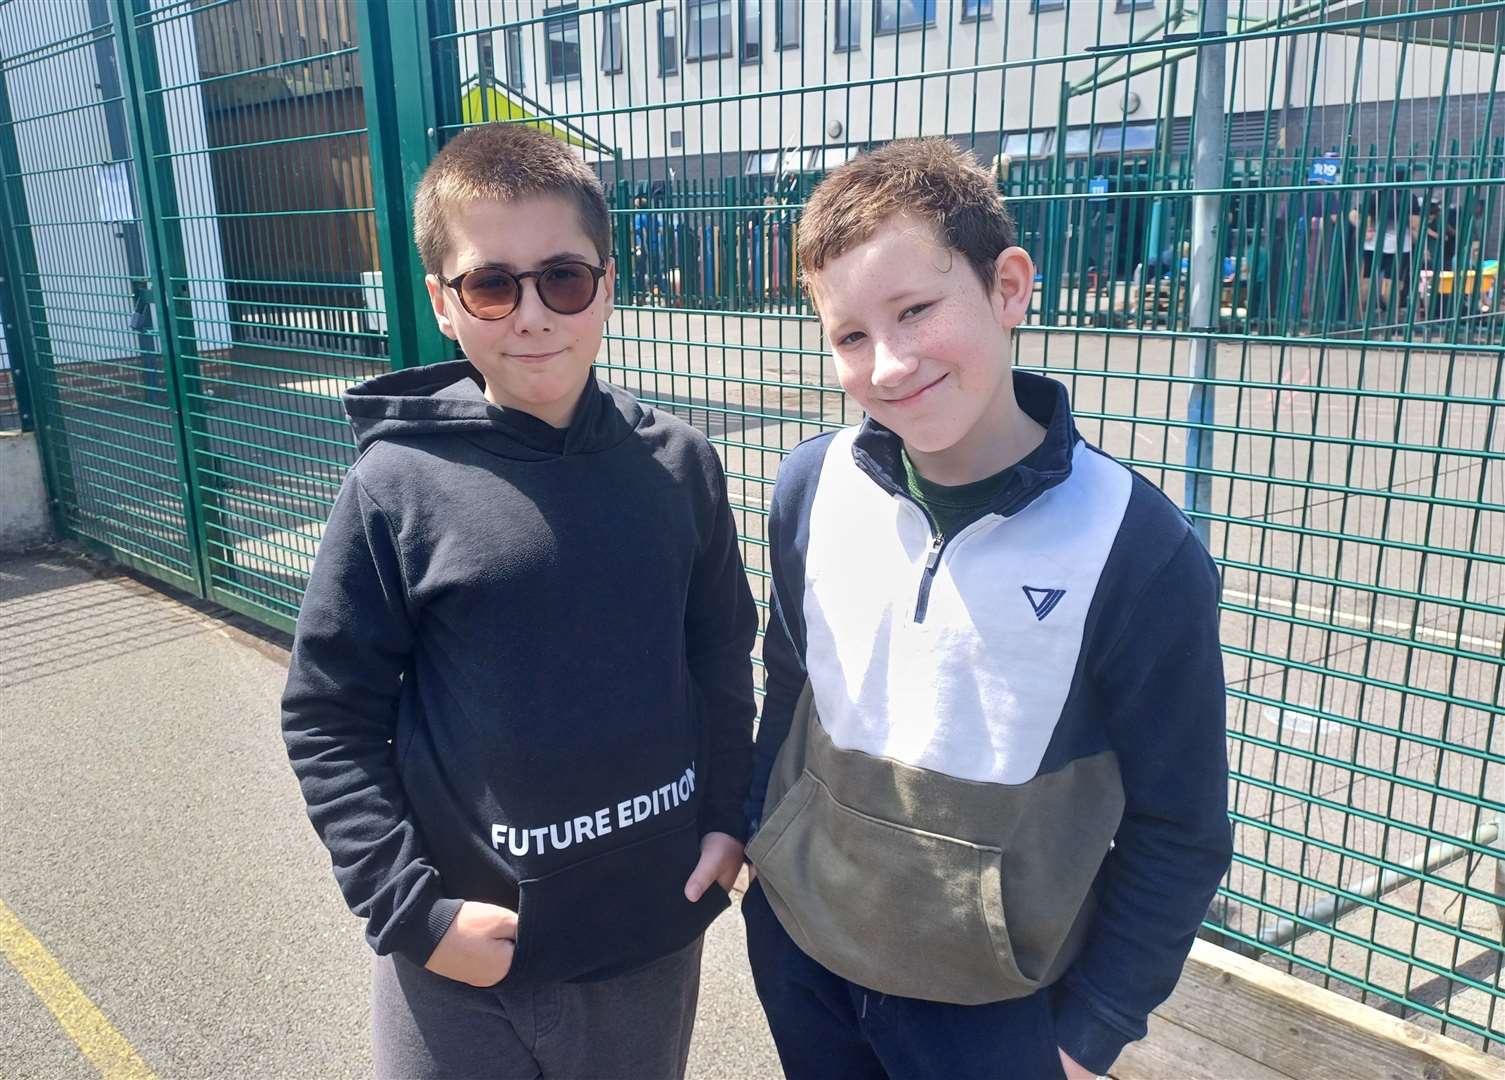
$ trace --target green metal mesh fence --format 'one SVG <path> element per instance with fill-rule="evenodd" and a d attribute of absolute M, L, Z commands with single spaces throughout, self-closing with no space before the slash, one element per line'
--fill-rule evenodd
<path fill-rule="evenodd" d="M 820 175 L 867 146 L 918 133 L 950 135 L 995 170 L 1040 270 L 1032 320 L 1016 337 L 1015 362 L 1067 382 L 1084 435 L 1159 483 L 1198 523 L 1221 567 L 1237 858 L 1207 924 L 1223 943 L 1496 1053 L 1505 1052 L 1500 907 L 1505 779 L 1505 439 L 1500 422 L 1505 333 L 1499 266 L 1505 199 L 1504 3 L 1499 0 L 1103 0 L 831 0 L 627 0 L 559 7 L 515 0 L 179 0 L 72 0 L 68 24 L 14 0 L 0 4 L 0 143 L 26 354 L 60 511 L 70 529 L 202 584 L 207 595 L 288 626 L 333 491 L 351 454 L 336 394 L 366 373 L 448 356 L 423 307 L 404 206 L 429 155 L 462 127 L 494 121 L 543 123 L 599 170 L 613 204 L 619 297 L 602 366 L 608 377 L 707 430 L 725 460 L 754 591 L 766 598 L 766 503 L 780 459 L 802 438 L 860 419 L 840 390 L 792 262 L 801 205 Z M 156 214 L 145 245 L 153 328 L 94 352 L 70 294 L 128 296 L 134 270 L 84 281 L 48 241 L 49 230 L 109 230 L 94 209 L 110 182 L 53 115 L 107 116 L 110 101 L 40 92 L 28 70 L 96 54 L 108 39 L 126 64 L 135 178 Z M 77 176 L 88 188 L 69 194 L 49 178 Z M 1191 307 L 1199 273 L 1211 310 Z"/>
<path fill-rule="evenodd" d="M 99 2 L 56 5 L 36 0 L 13 0 L 0 9 L 0 157 L 10 229 L 5 244 L 8 310 L 18 312 L 25 329 L 13 344 L 12 357 L 24 350 L 31 358 L 33 406 L 46 424 L 45 465 L 60 524 L 80 539 L 106 546 L 115 556 L 181 585 L 197 589 L 198 574 L 178 421 L 160 324 L 153 316 L 149 259 L 150 234 L 130 164 L 133 121 L 124 101 L 130 87 L 107 6 Z"/>
<path fill-rule="evenodd" d="M 351 6 L 334 0 L 137 3 L 128 4 L 129 28 L 140 54 L 143 110 L 150 119 L 141 162 L 162 193 L 163 273 L 178 331 L 178 372 L 201 518 L 205 584 L 210 598 L 287 625 L 294 617 L 324 518 L 353 452 L 339 395 L 348 384 L 387 368 L 385 330 L 374 275 L 379 263 L 356 29 Z"/>
<path fill-rule="evenodd" d="M 820 173 L 868 145 L 913 134 L 949 134 L 995 168 L 1041 272 L 1033 324 L 1018 336 L 1015 361 L 1067 382 L 1085 435 L 1156 480 L 1200 522 L 1222 567 L 1237 860 L 1208 922 L 1220 941 L 1478 1045 L 1499 1049 L 1505 1033 L 1495 859 L 1502 786 L 1501 692 L 1505 538 L 1498 401 L 1505 339 L 1497 292 L 1505 128 L 1498 4 L 1232 3 L 1226 30 L 1216 145 L 1215 315 L 1195 331 L 1189 306 L 1194 217 L 1196 35 L 1205 4 L 630 2 L 557 10 L 500 0 L 430 6 L 439 107 L 438 139 L 472 123 L 539 118 L 576 139 L 613 194 L 620 296 L 605 365 L 613 378 L 710 432 L 733 484 L 749 573 L 766 596 L 765 506 L 779 460 L 800 438 L 859 419 L 839 387 L 791 265 L 800 205 Z"/>

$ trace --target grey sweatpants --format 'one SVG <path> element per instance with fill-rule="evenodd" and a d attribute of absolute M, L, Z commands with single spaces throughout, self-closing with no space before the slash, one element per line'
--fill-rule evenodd
<path fill-rule="evenodd" d="M 375 957 L 372 994 L 372 1026 L 375 1072 L 379 1080 L 623 1080 L 680 1080 L 685 1072 L 699 990 L 702 940 L 629 974 L 597 982 L 558 984 L 534 990 L 474 987 L 439 976 L 397 955 Z"/>

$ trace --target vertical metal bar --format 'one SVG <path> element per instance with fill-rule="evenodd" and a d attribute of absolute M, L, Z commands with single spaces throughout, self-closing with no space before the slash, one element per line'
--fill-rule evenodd
<path fill-rule="evenodd" d="M 1223 198 L 1218 195 L 1200 193 L 1194 196 L 1190 264 L 1190 296 L 1189 329 L 1195 333 L 1190 349 L 1190 374 L 1193 381 L 1188 407 L 1188 436 L 1186 453 L 1185 506 L 1205 547 L 1210 545 L 1210 520 L 1205 516 L 1212 508 L 1213 433 L 1205 428 L 1215 419 L 1216 343 L 1210 335 L 1215 330 L 1220 304 L 1220 267 Z M 1193 186 L 1199 193 L 1222 187 L 1225 162 L 1223 127 L 1226 61 L 1227 0 L 1203 0 L 1200 29 L 1205 41 L 1198 47 L 1198 69 L 1194 111 Z"/>
<path fill-rule="evenodd" d="M 36 412 L 32 400 L 29 369 L 31 349 L 23 343 L 20 321 L 25 312 L 23 283 L 17 273 L 11 269 L 10 262 L 14 231 L 10 222 L 4 190 L 0 187 L 0 251 L 5 252 L 0 258 L 0 324 L 9 353 L 11 385 L 22 432 L 33 431 L 36 425 Z M 47 460 L 45 452 L 41 455 L 43 462 Z"/>
<path fill-rule="evenodd" d="M 356 11 L 380 258 L 391 366 L 396 369 L 450 358 L 451 347 L 429 314 L 422 263 L 412 242 L 412 199 L 423 171 L 438 148 L 437 122 L 430 58 L 430 24 L 428 7 L 422 3 L 394 5 L 377 0 L 356 0 Z"/>

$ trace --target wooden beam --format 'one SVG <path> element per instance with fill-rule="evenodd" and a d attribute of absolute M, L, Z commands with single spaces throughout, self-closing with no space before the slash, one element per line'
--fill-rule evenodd
<path fill-rule="evenodd" d="M 1145 1040 L 1129 1045 L 1109 1072 L 1113 1080 L 1254 1080 L 1293 1080 L 1288 1074 L 1276 1071 L 1203 1036 L 1156 1015 L 1149 1017 L 1149 1034 Z"/>
<path fill-rule="evenodd" d="M 1127 1052 L 1113 1074 L 1125 1080 L 1176 1080 L 1200 1074 L 1268 1080 L 1272 1075 L 1329 1080 L 1498 1080 L 1505 1076 L 1505 1062 L 1453 1040 L 1199 939 L 1175 991 L 1158 1011 L 1149 1042 L 1158 1037 L 1168 1045 Z M 1208 1050 L 1209 1042 L 1251 1063 L 1245 1071 L 1209 1071 L 1186 1071 L 1184 1061 Z"/>

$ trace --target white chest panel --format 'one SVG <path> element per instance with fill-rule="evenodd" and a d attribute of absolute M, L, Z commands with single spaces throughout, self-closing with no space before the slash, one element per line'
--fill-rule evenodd
<path fill-rule="evenodd" d="M 913 621 L 931 535 L 924 515 L 914 503 L 887 493 L 858 468 L 851 454 L 856 428 L 838 433 L 827 450 L 811 513 L 803 605 L 807 639 L 806 662 L 822 724 L 837 746 L 972 780 L 1016 785 L 1034 778 L 1061 713 L 1081 651 L 1086 614 L 1127 505 L 1133 478 L 1124 467 L 1078 443 L 1071 475 L 1009 520 L 992 515 L 966 528 L 946 545 L 932 579 L 925 622 Z"/>

